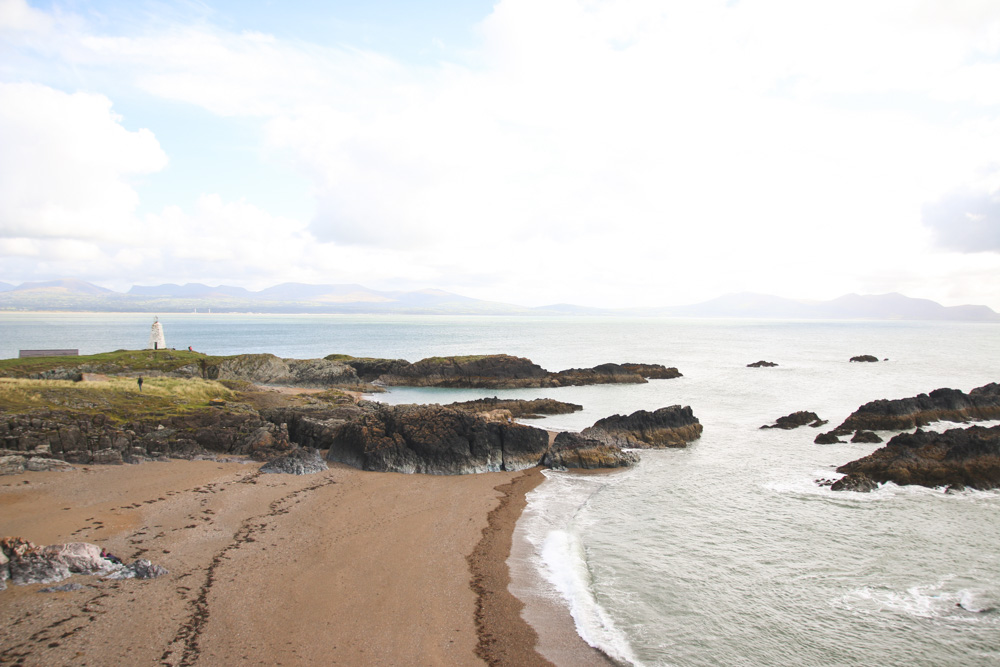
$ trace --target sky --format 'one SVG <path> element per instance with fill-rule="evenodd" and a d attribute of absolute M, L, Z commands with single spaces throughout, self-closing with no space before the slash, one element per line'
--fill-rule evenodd
<path fill-rule="evenodd" d="M 92 0 L 0 0 L 0 281 L 11 283 L 74 277 L 124 292 L 133 285 L 193 282 L 260 289 L 283 282 L 356 283 L 379 290 L 441 289 L 477 298 L 534 306 L 561 303 L 606 307 L 683 305 L 742 290 L 803 299 L 897 292 L 950 304 L 984 304 L 1000 311 L 1000 3 L 995 0 L 498 0 L 328 2 Z"/>

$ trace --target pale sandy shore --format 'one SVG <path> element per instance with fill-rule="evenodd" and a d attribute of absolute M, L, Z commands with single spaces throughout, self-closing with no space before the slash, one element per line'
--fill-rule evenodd
<path fill-rule="evenodd" d="M 320 474 L 301 476 L 258 474 L 258 464 L 177 461 L 133 466 L 93 466 L 65 473 L 28 473 L 0 478 L 0 536 L 20 536 L 39 544 L 84 541 L 104 546 L 127 562 L 142 556 L 171 571 L 160 579 L 111 581 L 77 575 L 70 579 L 87 587 L 73 592 L 39 593 L 43 585 L 12 586 L 0 593 L 0 664 L 49 665 L 334 665 L 549 665 L 534 650 L 535 632 L 520 619 L 520 603 L 505 590 L 510 536 L 527 492 L 543 480 L 539 470 L 458 476 L 407 475 L 363 472 L 340 465 Z M 579 648 L 585 662 L 600 661 L 581 639 Z M 568 614 L 562 624 L 571 630 Z"/>

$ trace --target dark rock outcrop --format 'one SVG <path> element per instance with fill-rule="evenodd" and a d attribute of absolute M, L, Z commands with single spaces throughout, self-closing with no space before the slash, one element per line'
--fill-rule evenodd
<path fill-rule="evenodd" d="M 884 446 L 867 456 L 839 467 L 836 471 L 847 474 L 844 484 L 852 484 L 863 475 L 878 483 L 892 482 L 902 485 L 914 484 L 929 487 L 941 487 L 987 489 L 1000 488 L 1000 426 L 986 427 L 973 426 L 965 429 L 953 429 L 940 433 L 920 431 L 896 435 Z"/>
<path fill-rule="evenodd" d="M 458 388 L 537 388 L 599 384 L 639 384 L 651 379 L 667 379 L 681 377 L 681 373 L 675 368 L 656 364 L 629 363 L 621 364 L 608 363 L 589 368 L 570 369 L 551 373 L 528 359 L 504 354 L 433 357 L 410 363 L 404 360 L 362 359 L 333 354 L 325 358 L 332 363 L 342 363 L 352 368 L 360 380 L 387 386 L 428 386 Z"/>
<path fill-rule="evenodd" d="M 948 421 L 961 423 L 972 421 L 1000 419 L 1000 384 L 991 383 L 972 390 L 967 394 L 959 390 L 944 388 L 914 397 L 894 400 L 880 399 L 861 406 L 844 421 L 837 429 L 849 432 L 860 430 L 892 430 L 901 431 L 926 425 L 936 421 Z"/>
<path fill-rule="evenodd" d="M 380 376 L 378 382 L 392 386 L 433 386 L 457 388 L 499 388 L 540 387 L 549 373 L 529 359 L 501 354 L 497 355 L 442 357 L 428 358 L 397 369 L 394 373 Z"/>
<path fill-rule="evenodd" d="M 248 405 L 235 404 L 223 409 L 208 408 L 160 418 L 147 416 L 121 421 L 102 413 L 47 410 L 24 414 L 4 414 L 0 424 L 0 473 L 14 473 L 26 470 L 61 470 L 68 464 L 111 464 L 136 463 L 163 458 L 190 458 L 211 453 L 246 455 L 262 461 L 289 452 L 293 447 L 285 428 L 264 419 Z"/>
<path fill-rule="evenodd" d="M 548 435 L 545 431 L 514 423 L 489 422 L 482 417 L 462 410 L 434 405 L 377 405 L 368 413 L 356 420 L 343 425 L 330 443 L 326 460 L 344 463 L 365 470 L 439 474 L 459 474 L 506 470 L 518 470 L 538 465 L 548 446 Z"/>
<path fill-rule="evenodd" d="M 299 447 L 287 454 L 273 459 L 260 468 L 261 473 L 275 473 L 299 475 L 311 474 L 327 470 L 328 466 L 321 456 L 319 450 L 312 448 Z"/>
<path fill-rule="evenodd" d="M 785 416 L 779 417 L 773 425 L 764 425 L 759 428 L 764 429 L 776 429 L 790 430 L 801 426 L 808 425 L 814 429 L 827 423 L 827 421 L 820 418 L 816 413 L 808 411 L 798 411 Z"/>
<path fill-rule="evenodd" d="M 599 420 L 581 432 L 584 437 L 610 445 L 627 448 L 685 447 L 690 442 L 699 438 L 702 432 L 702 426 L 689 406 L 674 405 L 651 412 L 640 410 L 627 416 L 615 415 Z"/>
<path fill-rule="evenodd" d="M 823 445 L 830 444 L 837 444 L 842 442 L 837 435 L 833 432 L 825 433 L 818 434 L 814 440 L 814 443 Z"/>
<path fill-rule="evenodd" d="M 578 433 L 560 432 L 542 459 L 542 464 L 554 468 L 572 468 L 589 469 L 627 467 L 636 464 L 640 458 L 634 451 L 626 451 L 616 446 L 608 445 L 596 440 L 590 439 Z"/>
<path fill-rule="evenodd" d="M 872 355 L 859 355 L 850 358 L 849 362 L 868 362 L 870 363 L 879 361 L 878 358 Z"/>
<path fill-rule="evenodd" d="M 766 367 L 776 367 L 779 365 L 776 363 L 763 360 L 759 360 L 759 361 L 748 364 L 747 363 L 747 367 L 753 368 Z"/>
<path fill-rule="evenodd" d="M 870 431 L 857 430 L 849 442 L 853 443 L 866 443 L 875 444 L 882 443 L 883 439 L 875 433 Z"/>
<path fill-rule="evenodd" d="M 446 406 L 475 413 L 490 413 L 500 410 L 505 411 L 513 418 L 537 418 L 543 415 L 569 414 L 584 409 L 581 405 L 544 398 L 527 400 L 523 399 L 502 399 L 495 397 L 452 403 Z"/>

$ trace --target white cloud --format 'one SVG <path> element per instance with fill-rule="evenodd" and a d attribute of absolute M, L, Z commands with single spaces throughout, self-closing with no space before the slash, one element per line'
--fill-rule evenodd
<path fill-rule="evenodd" d="M 122 264 L 176 281 L 178 271 L 226 282 L 279 280 L 388 282 L 400 276 L 459 291 L 469 284 L 485 297 L 518 301 L 681 302 L 741 289 L 826 297 L 876 284 L 939 257 L 921 220 L 921 205 L 991 176 L 1000 147 L 996 78 L 1000 55 L 1000 5 L 988 0 L 803 3 L 796 0 L 672 1 L 501 0 L 479 28 L 483 47 L 464 64 L 408 65 L 365 50 L 285 41 L 256 32 L 228 32 L 207 24 L 151 26 L 126 36 L 112 36 L 61 19 L 54 28 L 32 13 L 35 30 L 62 30 L 62 59 L 91 71 L 108 70 L 154 97 L 194 105 L 221 117 L 246 119 L 258 129 L 267 158 L 289 163 L 311 182 L 318 213 L 312 221 L 278 218 L 248 203 L 205 196 L 189 212 L 174 206 L 144 221 L 143 228 L 169 229 L 180 241 L 159 249 L 137 242 L 114 255 Z M 126 229 L 137 199 L 127 176 L 157 168 L 152 135 L 124 131 L 104 98 L 76 94 L 75 103 L 92 111 L 85 127 L 101 127 L 118 142 L 107 163 L 59 159 L 77 141 L 80 155 L 94 155 L 79 126 L 65 125 L 66 134 L 47 144 L 59 122 L 41 119 L 32 145 L 51 146 L 39 159 L 67 189 L 37 196 L 55 211 L 18 200 L 54 236 L 85 228 L 96 239 L 94 218 L 117 220 L 116 234 Z M 942 262 L 961 284 L 959 262 Z M 8 1 L 2 6 L 23 13 L 27 4 Z M 76 179 L 84 163 L 94 183 Z M 938 294 L 947 276 L 936 276 L 933 288 Z"/>
<path fill-rule="evenodd" d="M 132 214 L 140 200 L 129 179 L 135 175 L 154 172 L 166 165 L 166 157 L 150 130 L 129 131 L 123 128 L 107 97 L 86 93 L 67 94 L 41 85 L 0 83 L 0 173 L 0 237 L 92 239 L 115 240 L 132 233 Z"/>

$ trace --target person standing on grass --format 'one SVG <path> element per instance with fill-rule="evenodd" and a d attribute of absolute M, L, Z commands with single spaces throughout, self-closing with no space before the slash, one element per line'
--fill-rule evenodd
<path fill-rule="evenodd" d="M 143 378 L 142 376 L 139 376 L 137 380 L 138 387 L 140 392 L 142 392 Z"/>

